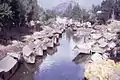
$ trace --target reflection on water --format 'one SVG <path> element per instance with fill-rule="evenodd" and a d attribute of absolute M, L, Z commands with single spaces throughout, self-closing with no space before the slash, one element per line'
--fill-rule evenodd
<path fill-rule="evenodd" d="M 66 31 L 66 37 L 69 42 L 73 36 L 74 33 L 73 32 L 71 28 L 68 28 Z"/>
<path fill-rule="evenodd" d="M 68 29 L 68 31 L 66 31 L 66 35 L 65 33 L 60 41 L 60 46 L 57 47 L 57 51 L 56 53 L 52 55 L 48 55 L 41 65 L 40 64 L 39 69 L 35 74 L 35 80 L 82 80 L 84 72 L 84 65 L 82 64 L 75 64 L 75 62 L 73 62 L 73 59 L 79 54 L 77 54 L 72 51 L 75 45 L 75 44 L 72 38 L 73 32 L 72 34 L 71 29 Z"/>

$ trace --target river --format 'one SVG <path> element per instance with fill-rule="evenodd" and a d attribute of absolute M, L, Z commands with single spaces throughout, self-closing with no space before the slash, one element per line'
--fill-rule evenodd
<path fill-rule="evenodd" d="M 73 52 L 73 48 L 74 48 L 76 43 L 74 39 L 73 38 L 73 34 L 71 30 L 72 29 L 68 29 L 66 32 L 66 34 L 65 32 L 60 40 L 60 46 L 57 47 L 57 51 L 56 53 L 52 55 L 48 55 L 43 62 L 39 67 L 38 71 L 36 71 L 34 78 L 34 80 L 82 80 L 84 76 L 84 64 L 74 64 L 76 63 L 72 60 L 78 55 L 77 53 Z"/>
<path fill-rule="evenodd" d="M 31 73 L 30 71 L 26 69 L 24 65 L 21 65 L 20 67 L 15 74 L 10 80 L 82 80 L 82 78 L 84 77 L 84 60 L 85 62 L 84 57 L 82 61 L 82 59 L 78 57 L 78 59 L 75 57 L 79 54 L 73 51 L 73 49 L 77 43 L 80 39 L 76 37 L 73 37 L 73 33 L 70 27 L 69 30 L 68 28 L 64 34 L 63 34 L 61 39 L 59 40 L 60 44 L 59 46 L 52 48 L 54 49 L 50 49 L 46 52 L 51 55 L 48 55 L 44 58 L 40 60 L 39 61 L 41 62 L 37 63 L 37 69 L 35 69 L 36 71 Z M 79 61 L 82 62 L 83 62 L 83 63 L 79 63 Z M 33 67 L 35 67 L 34 65 Z"/>

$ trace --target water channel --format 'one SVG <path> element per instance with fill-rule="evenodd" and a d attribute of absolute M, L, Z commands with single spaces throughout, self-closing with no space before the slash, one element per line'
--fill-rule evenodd
<path fill-rule="evenodd" d="M 73 50 L 73 49 L 75 46 L 77 40 L 80 40 L 76 38 L 73 38 L 73 33 L 71 29 L 67 29 L 66 34 L 65 32 L 60 40 L 60 46 L 57 47 L 57 51 L 56 53 L 52 55 L 48 55 L 43 62 L 39 67 L 38 71 L 35 74 L 34 79 L 37 80 L 82 80 L 84 76 L 84 66 L 83 62 L 82 64 L 76 64 L 73 60 L 78 54 L 79 53 L 75 53 Z"/>
<path fill-rule="evenodd" d="M 73 49 L 77 43 L 81 40 L 79 37 L 73 37 L 73 32 L 70 27 L 69 30 L 68 28 L 64 34 L 63 34 L 61 39 L 59 40 L 60 44 L 59 46 L 52 48 L 54 49 L 50 49 L 46 52 L 50 54 L 46 56 L 46 57 L 39 60 L 40 62 L 37 63 L 37 66 L 34 66 L 30 69 L 35 68 L 35 72 L 31 72 L 24 66 L 26 65 L 21 65 L 20 67 L 14 75 L 10 80 L 82 80 L 82 79 L 84 76 L 84 62 L 88 56 L 88 55 L 81 54 L 81 56 L 77 54 L 80 54 L 75 52 L 74 53 Z M 77 56 L 79 57 L 76 57 Z"/>

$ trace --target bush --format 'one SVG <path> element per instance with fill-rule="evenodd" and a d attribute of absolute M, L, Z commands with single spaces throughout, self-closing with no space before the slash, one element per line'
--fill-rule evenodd
<path fill-rule="evenodd" d="M 2 27 L 7 24 L 8 20 L 12 18 L 12 15 L 11 6 L 9 6 L 9 4 L 5 2 L 6 3 L 0 3 L 0 27 Z"/>
<path fill-rule="evenodd" d="M 11 26 L 9 27 L 13 26 L 18 27 L 25 25 L 25 23 L 30 21 L 31 20 L 38 20 L 40 16 L 39 13 L 40 13 L 40 9 L 37 3 L 37 0 L 2 0 L 2 1 L 0 0 L 0 26 L 3 27 L 3 26 L 6 27 Z"/>

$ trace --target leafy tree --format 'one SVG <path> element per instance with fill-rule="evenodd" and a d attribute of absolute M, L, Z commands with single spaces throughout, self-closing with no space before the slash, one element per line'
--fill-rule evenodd
<path fill-rule="evenodd" d="M 81 9 L 79 3 L 74 4 L 76 5 L 69 4 L 68 8 L 66 10 L 63 15 L 63 16 L 77 20 L 82 21 L 83 20 L 84 21 L 88 21 L 89 17 L 89 14 L 87 10 L 85 9 Z"/>
<path fill-rule="evenodd" d="M 55 18 L 56 17 L 56 13 L 52 10 L 46 10 L 46 14 L 45 12 L 46 16 L 46 20 L 49 20 L 51 18 Z"/>
<path fill-rule="evenodd" d="M 63 15 L 64 16 L 70 18 L 72 18 L 72 4 L 70 3 L 65 12 Z"/>
<path fill-rule="evenodd" d="M 11 6 L 9 6 L 9 1 L 4 2 L 6 1 L 0 1 L 0 26 L 2 27 L 7 24 L 8 21 L 12 16 Z"/>
<path fill-rule="evenodd" d="M 81 18 L 81 10 L 79 4 L 77 4 L 73 7 L 72 11 L 72 15 L 71 15 L 73 19 L 78 20 Z"/>
<path fill-rule="evenodd" d="M 120 0 L 115 0 L 114 6 L 114 10 L 115 18 L 119 20 L 120 20 Z"/>
<path fill-rule="evenodd" d="M 96 12 L 101 10 L 101 6 L 100 5 L 96 5 L 96 7 L 93 3 L 92 8 L 92 13 L 96 14 Z"/>
<path fill-rule="evenodd" d="M 114 0 L 106 0 L 101 3 L 101 7 L 102 11 L 107 12 L 110 19 L 112 14 L 114 4 Z"/>
<path fill-rule="evenodd" d="M 87 11 L 85 10 L 87 9 L 82 9 L 81 12 L 81 20 L 86 21 L 88 21 L 90 16 L 89 12 Z"/>
<path fill-rule="evenodd" d="M 35 20 L 39 19 L 41 10 L 44 11 L 41 9 L 40 8 L 37 3 L 37 0 L 0 0 L 0 26 L 7 26 L 7 27 L 12 25 L 16 27 L 17 25 L 17 27 L 25 25 L 26 21 Z"/>

